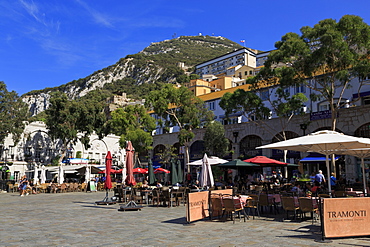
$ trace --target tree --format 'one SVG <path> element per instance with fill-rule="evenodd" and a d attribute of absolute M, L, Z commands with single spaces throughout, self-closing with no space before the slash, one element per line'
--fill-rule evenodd
<path fill-rule="evenodd" d="M 271 118 L 272 113 L 279 117 L 280 127 L 282 131 L 282 136 L 277 136 L 278 139 L 282 140 L 286 140 L 285 131 L 286 128 L 293 116 L 301 113 L 303 104 L 307 99 L 304 94 L 300 93 L 291 96 L 290 93 L 279 87 L 275 86 L 274 90 L 269 88 L 263 90 L 273 91 L 266 100 L 269 104 L 270 107 L 267 107 L 262 99 L 253 91 L 247 91 L 243 89 L 238 89 L 233 93 L 225 93 L 220 102 L 220 107 L 225 110 L 225 114 L 227 117 L 234 113 L 240 113 L 250 121 L 274 135 L 276 130 L 276 126 L 270 126 L 268 122 L 264 120 Z M 253 81 L 251 88 L 257 88 L 258 81 Z"/>
<path fill-rule="evenodd" d="M 267 82 L 274 83 L 278 82 L 282 87 L 286 86 L 303 85 L 313 90 L 315 93 L 311 95 L 312 99 L 325 99 L 328 103 L 331 111 L 332 125 L 332 129 L 336 130 L 337 112 L 346 102 L 343 101 L 343 95 L 346 89 L 352 86 L 351 81 L 357 78 L 362 78 L 370 75 L 370 63 L 369 59 L 370 51 L 370 27 L 360 17 L 351 15 L 345 15 L 337 22 L 332 19 L 326 19 L 321 21 L 313 27 L 301 27 L 301 35 L 294 33 L 288 33 L 282 37 L 281 41 L 275 43 L 276 50 L 271 53 L 265 64 L 265 68 L 261 70 L 261 75 Z M 358 91 L 362 88 L 361 80 L 360 80 Z"/>
<path fill-rule="evenodd" d="M 120 136 L 120 146 L 124 149 L 126 145 L 126 141 L 131 141 L 133 146 L 135 149 L 135 154 L 137 155 L 146 151 L 152 149 L 153 138 L 151 133 L 156 127 L 155 119 L 150 116 L 147 112 L 147 110 L 144 106 L 140 105 L 130 105 L 123 108 L 119 108 L 111 113 L 111 119 L 107 123 L 107 127 L 106 132 L 112 133 Z"/>
<path fill-rule="evenodd" d="M 229 145 L 229 141 L 225 136 L 225 131 L 223 126 L 220 122 L 216 121 L 213 122 L 207 125 L 206 131 L 203 138 L 206 152 L 207 152 L 211 155 L 214 155 L 222 157 L 228 152 Z"/>
<path fill-rule="evenodd" d="M 165 84 L 161 90 L 153 91 L 150 93 L 146 99 L 146 104 L 149 109 L 151 109 L 160 117 L 159 124 L 163 126 L 178 126 L 180 130 L 178 135 L 179 143 L 185 147 L 185 164 L 189 163 L 189 143 L 194 137 L 193 129 L 200 127 L 203 122 L 208 122 L 213 120 L 213 112 L 209 111 L 202 100 L 198 98 L 186 87 L 176 87 L 170 84 Z"/>
<path fill-rule="evenodd" d="M 15 91 L 9 92 L 4 82 L 0 81 L 0 120 L 1 118 L 0 125 L 0 143 L 4 143 L 5 138 L 11 133 L 13 138 L 14 142 L 17 142 L 24 130 L 24 121 L 26 121 L 29 116 L 29 114 L 27 106 L 21 99 Z"/>
<path fill-rule="evenodd" d="M 102 138 L 102 128 L 105 121 L 105 116 L 103 111 L 104 107 L 103 103 L 98 102 L 92 98 L 82 99 L 78 101 L 72 101 L 67 98 L 66 94 L 59 92 L 54 92 L 50 99 L 50 107 L 45 111 L 46 113 L 45 123 L 47 127 L 49 136 L 54 140 L 60 140 L 62 144 L 62 153 L 59 159 L 59 163 L 62 161 L 66 154 L 67 149 L 70 145 L 75 143 L 79 140 L 82 142 L 86 149 L 89 148 L 90 136 L 95 130 Z"/>

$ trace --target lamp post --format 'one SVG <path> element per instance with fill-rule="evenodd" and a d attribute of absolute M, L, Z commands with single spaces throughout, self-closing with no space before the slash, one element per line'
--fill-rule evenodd
<path fill-rule="evenodd" d="M 233 131 L 234 143 L 234 151 L 232 159 L 236 159 L 237 155 L 238 157 L 239 149 L 237 141 L 238 136 L 239 132 L 235 131 L 234 133 Z"/>
<path fill-rule="evenodd" d="M 300 124 L 300 129 L 303 130 L 303 136 L 305 136 L 305 132 L 308 126 L 308 124 L 306 123 L 302 123 L 304 124 Z"/>

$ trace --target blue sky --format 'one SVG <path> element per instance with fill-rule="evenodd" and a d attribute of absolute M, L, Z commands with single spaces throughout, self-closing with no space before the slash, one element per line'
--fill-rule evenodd
<path fill-rule="evenodd" d="M 235 42 L 246 41 L 245 46 L 265 51 L 274 49 L 274 43 L 289 31 L 299 33 L 301 26 L 312 26 L 321 20 L 329 18 L 339 20 L 343 15 L 351 14 L 360 16 L 370 25 L 370 1 L 364 0 L 318 0 L 304 1 L 296 0 L 278 1 L 274 0 L 254 1 L 241 0 L 227 1 L 192 0 L 184 1 L 162 0 L 137 0 L 133 1 L 117 0 L 0 0 L 0 81 L 4 81 L 9 91 L 14 90 L 20 95 L 30 91 L 58 86 L 87 76 L 98 70 L 113 64 L 126 55 L 137 53 L 154 42 L 170 39 L 174 36 L 212 35 L 225 37 Z"/>

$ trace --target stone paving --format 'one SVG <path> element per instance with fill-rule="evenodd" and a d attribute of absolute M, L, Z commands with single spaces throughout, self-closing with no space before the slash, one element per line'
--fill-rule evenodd
<path fill-rule="evenodd" d="M 331 243 L 322 243 L 315 241 L 321 239 L 319 222 L 312 224 L 311 220 L 299 222 L 282 221 L 284 214 L 278 215 L 269 215 L 241 222 L 237 220 L 234 225 L 232 221 L 223 222 L 204 220 L 198 221 L 191 224 L 186 223 L 184 206 L 170 208 L 162 207 L 145 206 L 141 211 L 118 211 L 121 204 L 109 205 L 95 205 L 95 201 L 100 201 L 105 197 L 105 192 L 70 192 L 54 194 L 40 194 L 21 197 L 15 193 L 0 193 L 0 246 L 290 246 L 370 246 L 370 238 L 365 237 L 333 239 Z"/>

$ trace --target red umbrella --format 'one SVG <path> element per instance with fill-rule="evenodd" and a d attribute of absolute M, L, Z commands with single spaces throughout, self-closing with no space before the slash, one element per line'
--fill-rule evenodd
<path fill-rule="evenodd" d="M 154 170 L 155 175 L 156 174 L 159 173 L 170 173 L 170 171 L 163 168 L 158 168 Z"/>
<path fill-rule="evenodd" d="M 112 162 L 112 157 L 110 151 L 108 151 L 106 158 L 106 177 L 104 185 L 104 187 L 107 191 L 108 190 L 112 188 L 111 175 L 110 177 Z"/>
<path fill-rule="evenodd" d="M 133 174 L 147 174 L 148 172 L 148 170 L 143 168 L 134 168 L 133 170 Z"/>
<path fill-rule="evenodd" d="M 134 150 L 131 141 L 129 141 L 127 142 L 126 153 L 126 169 L 127 178 L 126 176 L 125 184 L 129 186 L 133 186 L 137 184 L 133 175 L 133 166 Z"/>
<path fill-rule="evenodd" d="M 251 158 L 242 161 L 247 162 L 258 164 L 261 166 L 282 166 L 287 165 L 287 163 L 272 159 L 268 158 L 264 156 L 258 156 Z"/>

